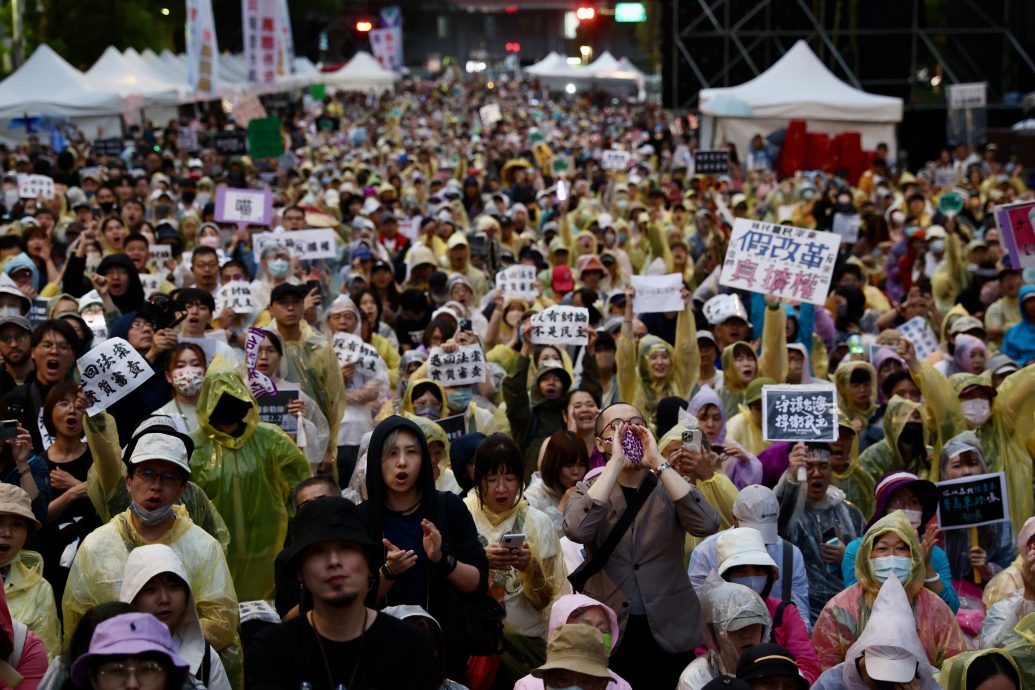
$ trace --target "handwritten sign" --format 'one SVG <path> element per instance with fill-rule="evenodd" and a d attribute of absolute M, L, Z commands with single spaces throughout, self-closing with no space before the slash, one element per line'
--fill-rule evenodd
<path fill-rule="evenodd" d="M 839 235 L 844 243 L 852 244 L 858 241 L 859 234 L 861 223 L 861 216 L 857 214 L 853 214 L 835 213 L 833 220 L 833 232 Z"/>
<path fill-rule="evenodd" d="M 216 189 L 215 210 L 216 222 L 261 225 L 269 226 L 272 219 L 272 192 L 267 190 L 241 189 L 222 187 Z"/>
<path fill-rule="evenodd" d="M 637 314 L 682 311 L 685 306 L 681 293 L 683 285 L 682 276 L 676 273 L 659 276 L 631 276 L 632 285 L 635 289 L 633 304 L 633 311 Z"/>
<path fill-rule="evenodd" d="M 162 273 L 167 272 L 166 263 L 172 256 L 172 246 L 168 244 L 149 244 L 149 255 L 148 266 L 158 273 Z"/>
<path fill-rule="evenodd" d="M 340 364 L 356 363 L 356 374 L 361 375 L 364 380 L 376 375 L 381 368 L 387 368 L 380 355 L 375 348 L 365 342 L 358 336 L 343 332 L 337 332 L 332 339 L 332 347 Z"/>
<path fill-rule="evenodd" d="M 498 272 L 496 276 L 496 287 L 502 289 L 505 300 L 515 297 L 523 299 L 530 302 L 538 297 L 538 283 L 536 273 L 536 267 L 520 264 L 516 264 Z"/>
<path fill-rule="evenodd" d="M 1005 205 L 996 207 L 994 215 L 1001 236 L 1010 256 L 1011 266 L 1020 269 L 1035 266 L 1035 202 L 1024 202 L 1024 203 Z"/>
<path fill-rule="evenodd" d="M 606 150 L 602 152 L 601 166 L 604 170 L 611 171 L 623 171 L 627 169 L 631 157 L 629 151 L 617 150 Z"/>
<path fill-rule="evenodd" d="M 836 388 L 832 385 L 816 384 L 800 385 L 771 385 L 762 387 L 762 416 L 763 440 L 768 441 L 804 442 L 811 441 L 832 442 L 838 439 L 838 412 Z"/>
<path fill-rule="evenodd" d="M 729 150 L 699 150 L 694 153 L 694 173 L 704 175 L 729 175 Z"/>
<path fill-rule="evenodd" d="M 485 127 L 492 127 L 494 124 L 502 119 L 501 109 L 499 105 L 495 103 L 492 103 L 479 108 L 479 116 L 482 123 Z"/>
<path fill-rule="evenodd" d="M 267 232 L 253 234 L 253 241 L 256 253 L 260 256 L 264 246 L 268 244 L 279 244 L 287 247 L 302 260 L 337 258 L 337 238 L 333 229 L 311 229 L 304 230 L 276 233 Z"/>
<path fill-rule="evenodd" d="M 281 389 L 275 394 L 265 396 L 258 400 L 259 414 L 259 421 L 273 424 L 292 436 L 296 435 L 298 428 L 298 420 L 296 415 L 287 412 L 288 403 L 299 398 L 299 389 Z"/>
<path fill-rule="evenodd" d="M 251 286 L 247 281 L 235 280 L 220 287 L 215 296 L 216 310 L 217 314 L 230 307 L 236 314 L 251 314 L 254 310 Z"/>
<path fill-rule="evenodd" d="M 982 108 L 986 106 L 987 100 L 987 83 L 983 82 L 971 83 L 953 84 L 948 86 L 947 93 L 950 108 L 957 109 Z"/>
<path fill-rule="evenodd" d="M 93 334 L 93 343 L 99 343 L 107 339 L 108 335 L 107 323 L 103 311 L 96 309 L 92 309 L 83 312 L 81 315 Z"/>
<path fill-rule="evenodd" d="M 457 348 L 453 353 L 447 353 L 440 347 L 431 348 L 428 359 L 428 375 L 430 379 L 448 387 L 471 385 L 483 382 L 485 378 L 486 364 L 483 352 L 480 345 L 470 345 Z"/>
<path fill-rule="evenodd" d="M 160 292 L 161 286 L 161 278 L 157 275 L 145 273 L 140 273 L 139 276 L 144 292 L 145 297 L 149 298 Z"/>
<path fill-rule="evenodd" d="M 914 346 L 917 358 L 921 360 L 938 350 L 939 345 L 937 336 L 925 318 L 921 316 L 917 316 L 897 327 L 902 336 L 911 342 Z"/>
<path fill-rule="evenodd" d="M 444 418 L 434 421 L 445 433 L 449 441 L 452 442 L 463 436 L 466 432 L 466 423 L 465 414 L 460 414 Z"/>
<path fill-rule="evenodd" d="M 213 138 L 213 146 L 219 154 L 224 156 L 243 155 L 247 152 L 247 135 L 245 131 L 234 131 L 232 132 L 221 132 L 216 134 Z"/>
<path fill-rule="evenodd" d="M 943 530 L 975 527 L 1005 522 L 1009 519 L 1008 495 L 1003 472 L 969 476 L 937 483 L 939 495 L 938 510 L 938 525 Z"/>
<path fill-rule="evenodd" d="M 153 376 L 154 372 L 141 354 L 121 338 L 111 338 L 98 345 L 77 360 L 77 365 L 83 385 L 83 392 L 91 403 L 87 411 L 90 416 L 106 409 L 133 391 Z"/>
<path fill-rule="evenodd" d="M 556 305 L 552 306 L 541 312 L 533 314 L 531 318 L 532 330 L 532 344 L 585 345 L 588 341 L 588 336 L 583 329 L 589 325 L 589 315 L 588 308 Z"/>
<path fill-rule="evenodd" d="M 32 174 L 18 177 L 18 192 L 20 198 L 36 199 L 42 197 L 46 199 L 53 199 L 55 192 L 54 180 L 50 177 L 44 175 Z"/>
<path fill-rule="evenodd" d="M 841 239 L 838 234 L 736 218 L 719 280 L 721 285 L 764 294 L 773 294 L 786 299 L 822 305 L 826 299 Z"/>
<path fill-rule="evenodd" d="M 265 331 L 254 327 L 250 327 L 246 338 L 245 353 L 245 364 L 248 384 L 251 391 L 257 399 L 263 397 L 276 394 L 278 389 L 274 381 L 269 377 L 257 369 L 258 351 L 261 344 L 266 337 Z"/>

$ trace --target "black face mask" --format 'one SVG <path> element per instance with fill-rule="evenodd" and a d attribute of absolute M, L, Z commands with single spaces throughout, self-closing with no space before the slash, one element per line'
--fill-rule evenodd
<path fill-rule="evenodd" d="M 100 202 L 99 206 L 102 212 L 106 214 L 111 213 L 114 207 L 114 202 Z"/>
<path fill-rule="evenodd" d="M 922 423 L 914 422 L 909 422 L 904 427 L 899 437 L 899 441 L 904 442 L 914 447 L 923 443 L 924 437 L 924 429 Z"/>
<path fill-rule="evenodd" d="M 250 402 L 241 400 L 231 395 L 224 393 L 220 398 L 209 417 L 210 424 L 221 425 L 228 425 L 241 422 L 251 408 Z"/>

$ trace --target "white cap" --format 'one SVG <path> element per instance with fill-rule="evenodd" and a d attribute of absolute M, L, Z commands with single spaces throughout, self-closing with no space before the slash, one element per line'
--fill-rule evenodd
<path fill-rule="evenodd" d="M 881 645 L 866 647 L 864 664 L 867 675 L 876 680 L 897 683 L 907 683 L 913 680 L 916 675 L 918 667 L 918 661 L 906 650 L 896 647 Z"/>
<path fill-rule="evenodd" d="M 773 568 L 774 580 L 779 574 L 779 568 L 767 551 L 761 535 L 757 530 L 750 528 L 738 527 L 726 530 L 719 534 L 716 544 L 716 558 L 718 565 L 717 569 L 720 576 L 730 569 L 742 565 L 750 565 Z"/>
<path fill-rule="evenodd" d="M 747 311 L 738 296 L 731 294 L 721 294 L 713 297 L 704 304 L 703 311 L 704 315 L 710 324 L 719 325 L 732 318 L 740 318 L 750 326 L 750 322 Z"/>
<path fill-rule="evenodd" d="M 773 491 L 767 487 L 755 484 L 744 487 L 738 494 L 733 504 L 732 511 L 737 520 L 740 527 L 752 528 L 761 533 L 764 543 L 768 545 L 778 543 L 778 533 L 779 504 Z"/>
<path fill-rule="evenodd" d="M 129 464 L 137 464 L 151 460 L 159 460 L 169 462 L 178 466 L 190 474 L 188 451 L 186 444 L 178 437 L 157 432 L 147 433 L 140 437 L 128 461 Z"/>
<path fill-rule="evenodd" d="M 368 197 L 364 202 L 360 212 L 361 215 L 368 216 L 376 212 L 381 206 L 380 202 L 374 197 Z"/>

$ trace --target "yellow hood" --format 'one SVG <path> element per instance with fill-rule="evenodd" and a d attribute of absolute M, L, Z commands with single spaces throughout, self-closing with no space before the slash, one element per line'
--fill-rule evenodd
<path fill-rule="evenodd" d="M 911 601 L 924 585 L 925 567 L 922 560 L 916 531 L 910 524 L 903 511 L 897 510 L 876 521 L 865 534 L 858 551 L 855 566 L 856 575 L 865 592 L 866 596 L 871 605 L 882 583 L 878 582 L 874 575 L 870 558 L 874 544 L 879 537 L 889 532 L 893 532 L 909 546 L 911 555 L 912 567 L 909 579 L 902 584 Z"/>
<path fill-rule="evenodd" d="M 196 409 L 201 431 L 220 445 L 230 448 L 241 448 L 252 435 L 259 422 L 258 404 L 241 375 L 229 361 L 217 355 L 207 369 Z M 241 435 L 236 437 L 218 430 L 211 426 L 209 417 L 224 393 L 250 404 L 250 408 L 244 419 L 247 428 Z"/>

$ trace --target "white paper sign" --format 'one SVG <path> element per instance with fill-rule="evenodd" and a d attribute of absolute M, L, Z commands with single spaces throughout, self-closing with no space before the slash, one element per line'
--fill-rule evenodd
<path fill-rule="evenodd" d="M 938 350 L 938 338 L 926 319 L 918 315 L 896 328 L 902 335 L 914 345 L 917 359 L 921 360 Z"/>
<path fill-rule="evenodd" d="M 20 198 L 26 198 L 35 199 L 41 197 L 48 199 L 53 199 L 55 192 L 54 179 L 44 175 L 33 174 L 18 177 L 18 189 Z"/>
<path fill-rule="evenodd" d="M 252 299 L 251 285 L 247 282 L 239 280 L 234 280 L 220 287 L 215 295 L 216 315 L 228 307 L 232 309 L 235 314 L 251 314 L 254 310 Z"/>
<path fill-rule="evenodd" d="M 833 232 L 839 235 L 844 243 L 852 244 L 858 241 L 859 234 L 861 223 L 861 216 L 857 214 L 851 214 L 835 213 L 833 220 Z"/>
<path fill-rule="evenodd" d="M 139 276 L 144 292 L 146 298 L 149 298 L 160 292 L 161 284 L 161 278 L 156 275 L 145 273 L 140 273 Z"/>
<path fill-rule="evenodd" d="M 261 255 L 264 245 L 276 243 L 291 249 L 295 255 L 304 260 L 331 258 L 337 258 L 337 238 L 333 229 L 311 229 L 304 230 L 274 233 L 258 233 L 253 236 L 256 255 Z"/>
<path fill-rule="evenodd" d="M 772 294 L 788 300 L 822 305 L 826 300 L 841 238 L 838 234 L 743 219 L 736 219 L 727 249 L 719 281 L 721 285 L 763 294 Z"/>
<path fill-rule="evenodd" d="M 147 361 L 123 338 L 111 338 L 98 345 L 77 360 L 77 366 L 80 373 L 83 386 L 83 392 L 92 404 L 87 411 L 90 416 L 108 408 L 147 381 L 154 373 Z"/>
<path fill-rule="evenodd" d="M 416 241 L 419 235 L 422 218 L 418 215 L 410 218 L 403 218 L 398 221 L 398 232 L 412 242 Z"/>
<path fill-rule="evenodd" d="M 588 336 L 584 329 L 589 327 L 589 315 L 588 308 L 556 305 L 531 316 L 532 332 L 532 344 L 586 345 L 588 341 Z"/>
<path fill-rule="evenodd" d="M 268 215 L 266 209 L 266 204 L 269 193 L 264 190 L 226 189 L 223 204 L 221 208 L 222 216 L 218 218 L 219 222 L 232 223 L 241 223 L 263 225 L 268 223 Z"/>
<path fill-rule="evenodd" d="M 353 334 L 342 332 L 336 332 L 332 339 L 332 347 L 340 364 L 356 363 L 356 373 L 362 373 L 366 379 L 376 374 L 380 367 L 386 367 L 380 355 L 375 348 L 363 341 L 360 337 Z"/>
<path fill-rule="evenodd" d="M 149 257 L 148 266 L 162 274 L 167 273 L 166 263 L 172 256 L 172 246 L 168 244 L 149 244 Z"/>
<path fill-rule="evenodd" d="M 987 102 L 987 85 L 984 81 L 977 83 L 966 83 L 949 85 L 947 90 L 948 92 L 949 107 L 953 109 L 980 108 L 985 107 Z"/>
<path fill-rule="evenodd" d="M 486 364 L 483 352 L 480 345 L 470 345 L 457 348 L 453 353 L 445 353 L 441 347 L 435 347 L 431 349 L 428 359 L 428 378 L 446 387 L 451 387 L 469 385 L 480 383 L 485 380 Z"/>
<path fill-rule="evenodd" d="M 108 336 L 107 324 L 103 311 L 93 310 L 89 310 L 80 314 L 93 334 L 93 342 L 96 344 L 106 340 Z"/>
<path fill-rule="evenodd" d="M 496 276 L 496 287 L 502 289 L 505 300 L 514 297 L 520 298 L 530 302 L 538 297 L 538 285 L 536 267 L 520 264 L 516 264 L 498 272 Z"/>
<path fill-rule="evenodd" d="M 605 150 L 602 154 L 601 165 L 604 170 L 615 171 L 626 170 L 630 160 L 630 154 L 628 151 L 616 150 Z"/>
<path fill-rule="evenodd" d="M 633 311 L 637 314 L 681 311 L 686 307 L 681 295 L 683 284 L 681 275 L 677 273 L 658 276 L 631 276 L 632 285 L 635 289 L 633 304 Z"/>
<path fill-rule="evenodd" d="M 490 127 L 502 119 L 500 107 L 497 103 L 493 103 L 481 107 L 479 110 L 479 116 L 482 122 L 485 127 Z"/>

